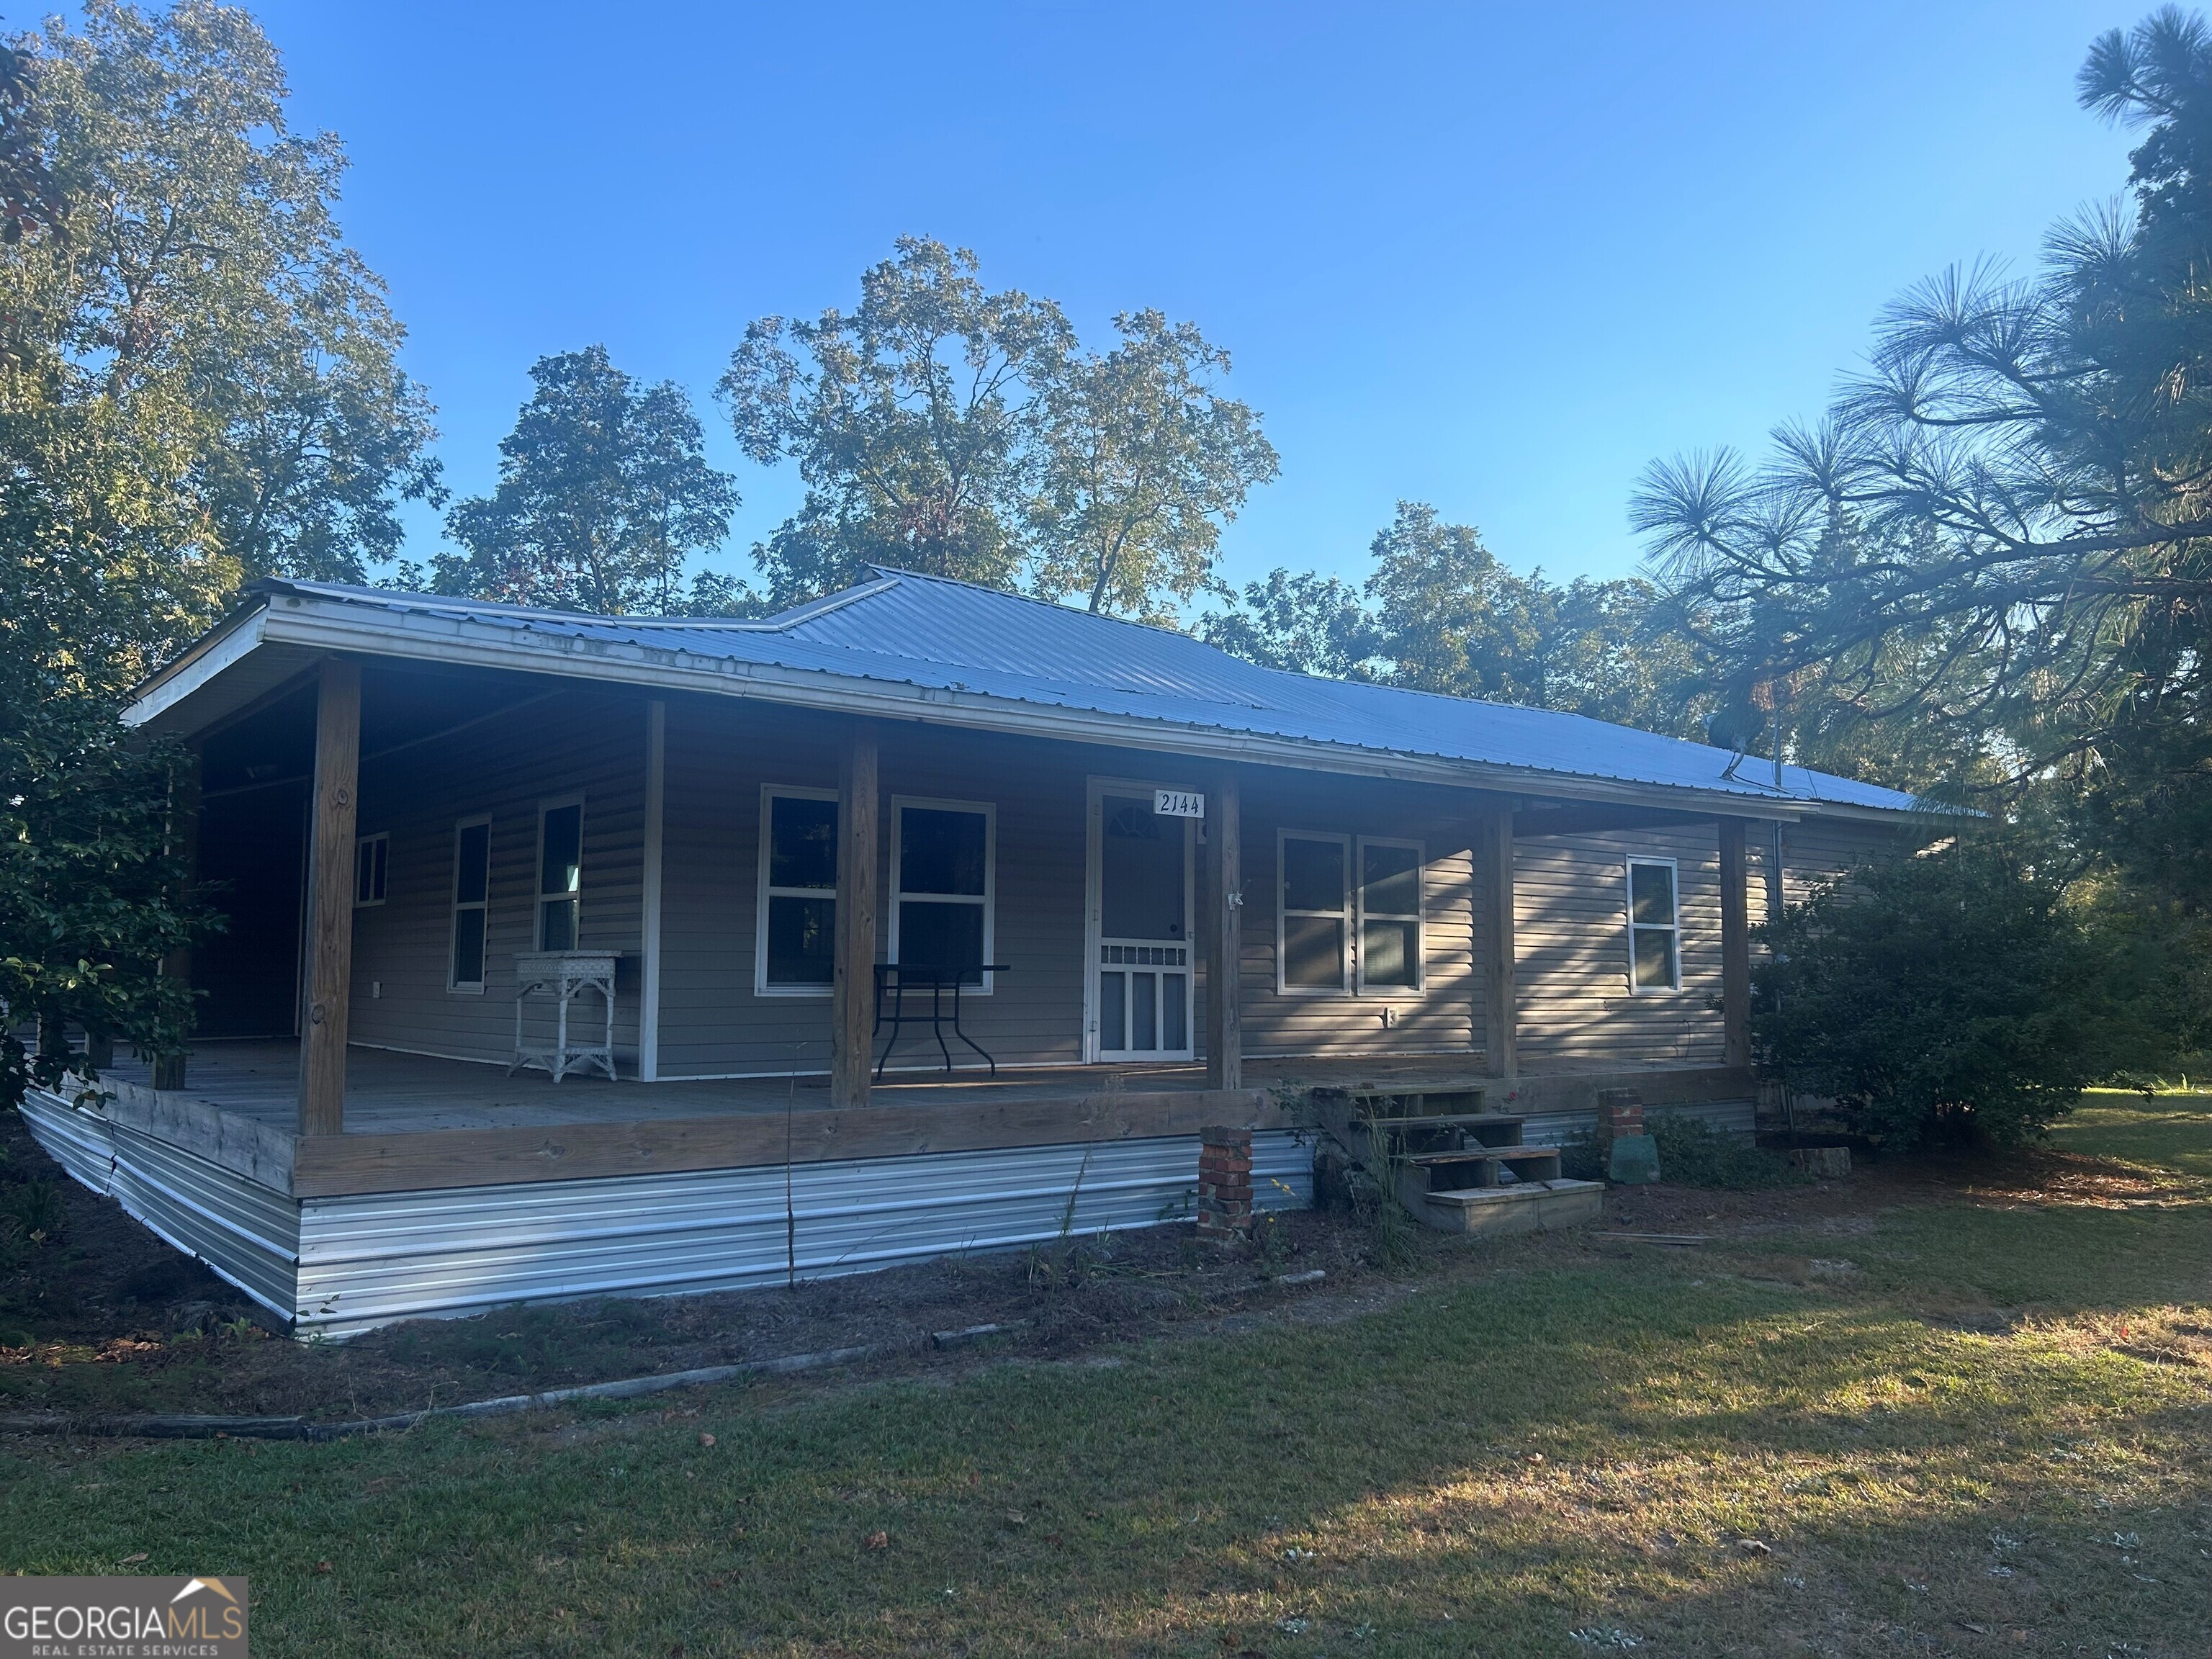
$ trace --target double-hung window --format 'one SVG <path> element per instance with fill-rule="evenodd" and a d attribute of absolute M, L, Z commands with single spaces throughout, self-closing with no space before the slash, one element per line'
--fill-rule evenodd
<path fill-rule="evenodd" d="M 488 815 L 461 820 L 455 829 L 449 977 L 449 988 L 457 992 L 482 993 L 485 981 L 491 823 Z"/>
<path fill-rule="evenodd" d="M 1675 991 L 1680 988 L 1677 866 L 1673 860 L 1630 860 L 1626 867 L 1627 941 L 1632 994 Z"/>
<path fill-rule="evenodd" d="M 1279 898 L 1278 955 L 1279 992 L 1296 994 L 1344 994 L 1351 991 L 1350 949 L 1353 923 L 1350 874 L 1351 837 L 1341 835 L 1286 830 L 1279 832 Z"/>
<path fill-rule="evenodd" d="M 583 801 L 580 797 L 568 797 L 540 804 L 539 814 L 537 939 L 539 951 L 569 951 L 580 948 L 580 896 Z"/>
<path fill-rule="evenodd" d="M 1423 850 L 1419 842 L 1362 837 L 1357 844 L 1358 873 L 1357 984 L 1362 993 L 1402 994 L 1421 991 L 1424 984 L 1423 908 L 1422 888 Z"/>
<path fill-rule="evenodd" d="M 836 902 L 838 800 L 834 791 L 766 786 L 763 788 L 759 886 L 759 922 L 757 927 L 756 992 L 762 994 L 828 994 L 833 981 Z"/>
<path fill-rule="evenodd" d="M 1405 995 L 1420 992 L 1424 984 L 1423 848 L 1414 842 L 1286 830 L 1279 834 L 1279 990 L 1290 994 Z"/>
<path fill-rule="evenodd" d="M 894 811 L 890 960 L 902 965 L 958 972 L 961 984 L 988 993 L 994 975 L 982 972 L 994 951 L 994 809 L 988 804 L 919 799 L 896 799 Z"/>
<path fill-rule="evenodd" d="M 390 838 L 388 833 L 379 833 L 356 840 L 354 906 L 357 908 L 382 905 L 386 902 L 388 869 Z"/>

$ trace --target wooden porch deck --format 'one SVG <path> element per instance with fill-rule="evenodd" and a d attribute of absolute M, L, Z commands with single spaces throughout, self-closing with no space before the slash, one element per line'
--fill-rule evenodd
<path fill-rule="evenodd" d="M 832 1109 L 824 1077 L 642 1082 L 569 1078 L 556 1085 L 540 1072 L 507 1077 L 501 1066 L 355 1048 L 349 1052 L 343 1133 L 297 1134 L 297 1043 L 286 1042 L 202 1043 L 191 1054 L 185 1091 L 155 1092 L 144 1066 L 124 1056 L 104 1075 L 110 1098 L 97 1109 L 115 1122 L 206 1158 L 297 1199 L 1194 1134 L 1212 1122 L 1273 1129 L 1291 1121 L 1270 1086 L 1288 1081 L 1344 1087 L 1483 1087 L 1492 1110 L 1522 1112 L 1586 1104 L 1596 1088 L 1625 1082 L 1645 1088 L 1647 1099 L 1717 1099 L 1752 1091 L 1747 1071 L 1681 1066 L 1485 1082 L 1478 1054 L 1340 1057 L 1246 1062 L 1245 1088 L 1209 1089 L 1202 1065 L 1070 1066 L 976 1073 L 891 1074 L 861 1109 Z"/>

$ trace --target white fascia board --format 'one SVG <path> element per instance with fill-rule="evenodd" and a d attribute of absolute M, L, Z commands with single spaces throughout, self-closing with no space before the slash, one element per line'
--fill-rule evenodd
<path fill-rule="evenodd" d="M 381 611 L 302 596 L 274 599 L 262 622 L 264 639 L 319 650 L 556 675 L 611 684 L 742 697 L 783 705 L 1200 757 L 1560 799 L 1647 805 L 1794 822 L 1818 804 L 1684 786 L 1658 785 L 1393 752 L 1025 702 L 981 693 L 698 655 L 683 649 L 539 633 L 447 615 Z M 1905 815 L 1861 808 L 1874 817 L 1893 822 Z"/>
<path fill-rule="evenodd" d="M 266 609 L 256 609 L 234 619 L 228 628 L 218 628 L 191 651 L 150 678 L 122 714 L 123 723 L 132 727 L 143 726 L 174 707 L 241 660 L 262 642 Z"/>

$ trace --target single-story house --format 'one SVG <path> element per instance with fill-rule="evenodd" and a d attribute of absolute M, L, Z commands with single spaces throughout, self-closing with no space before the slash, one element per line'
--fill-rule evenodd
<path fill-rule="evenodd" d="M 1554 1142 L 1612 1085 L 1744 1129 L 1751 1114 L 1747 930 L 1778 901 L 1925 824 L 1906 794 L 1568 714 L 1305 677 L 1255 666 L 1181 634 L 888 568 L 860 585 L 763 621 L 607 617 L 305 581 L 272 580 L 139 690 L 127 719 L 196 753 L 195 860 L 229 925 L 178 967 L 203 994 L 198 1039 L 185 1060 L 115 1065 L 98 1095 L 33 1094 L 28 1121 L 64 1165 L 306 1333 L 544 1298 L 768 1283 L 1156 1221 L 1188 1210 L 1202 1127 L 1249 1127 L 1260 1205 L 1308 1202 L 1312 1170 L 1297 1085 L 1458 1087 Z"/>

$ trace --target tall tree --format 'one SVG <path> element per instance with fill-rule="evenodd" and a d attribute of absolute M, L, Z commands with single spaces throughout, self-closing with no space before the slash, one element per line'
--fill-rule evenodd
<path fill-rule="evenodd" d="M 459 501 L 447 515 L 448 532 L 466 553 L 439 555 L 433 576 L 436 591 L 603 614 L 690 612 L 695 597 L 727 605 L 730 594 L 713 580 L 687 591 L 684 574 L 690 557 L 720 544 L 738 499 L 733 479 L 707 465 L 699 424 L 685 392 L 672 382 L 644 386 L 612 364 L 604 345 L 542 358 L 530 368 L 535 391 L 501 447 L 501 477 L 493 495 Z"/>
<path fill-rule="evenodd" d="M 884 563 L 1059 599 L 1079 597 L 1091 610 L 1159 619 L 1210 581 L 1220 528 L 1278 465 L 1251 409 L 1218 392 L 1229 358 L 1193 327 L 1146 310 L 1117 317 L 1120 343 L 1103 355 L 1084 352 L 1060 307 L 1016 291 L 986 289 L 974 253 L 911 235 L 863 276 L 859 307 L 800 322 L 770 316 L 750 325 L 718 388 L 745 453 L 764 465 L 793 459 L 807 488 L 803 507 L 755 551 L 776 605 L 788 605 L 850 583 L 868 563 Z"/>
<path fill-rule="evenodd" d="M 2212 674 L 2212 36 L 2200 20 L 2171 6 L 2095 42 L 2077 83 L 2085 108 L 2149 131 L 2132 157 L 2133 212 L 2094 214 L 2053 231 L 2042 271 L 2018 281 L 1987 264 L 1948 273 L 1906 293 L 1879 321 L 1871 373 L 1849 384 L 1824 422 L 1778 433 L 1771 458 L 1754 470 L 1725 453 L 1654 465 L 1632 508 L 1680 605 L 1756 638 L 1769 678 L 1813 672 L 1838 706 L 1945 729 L 1956 783 L 1972 787 L 1982 772 L 2012 790 L 2062 783 L 2116 856 L 2178 900 L 2212 907 L 2212 737 L 2203 720 Z"/>
<path fill-rule="evenodd" d="M 1219 395 L 1213 383 L 1230 371 L 1228 355 L 1206 343 L 1194 325 L 1170 323 L 1158 310 L 1116 316 L 1121 343 L 1107 354 L 1071 354 L 1045 373 L 1036 481 L 1029 512 L 1038 544 L 1034 589 L 1048 599 L 1081 598 L 1091 613 L 1113 612 L 1164 622 L 1171 619 L 1165 600 L 1191 600 L 1212 579 L 1222 526 L 1233 519 L 1254 485 L 1273 480 L 1279 463 L 1249 404 Z"/>
<path fill-rule="evenodd" d="M 803 507 L 758 553 L 775 604 L 784 605 L 850 583 L 865 563 L 878 562 L 995 586 L 1012 586 L 1023 560 L 1021 473 L 1033 441 L 1042 378 L 1071 351 L 1073 332 L 1056 305 L 1013 291 L 987 291 L 974 253 L 910 235 L 897 240 L 895 255 L 864 273 L 860 305 L 850 314 L 831 307 L 811 322 L 769 317 L 750 325 L 718 386 L 745 453 L 763 465 L 793 459 L 808 489 Z"/>

